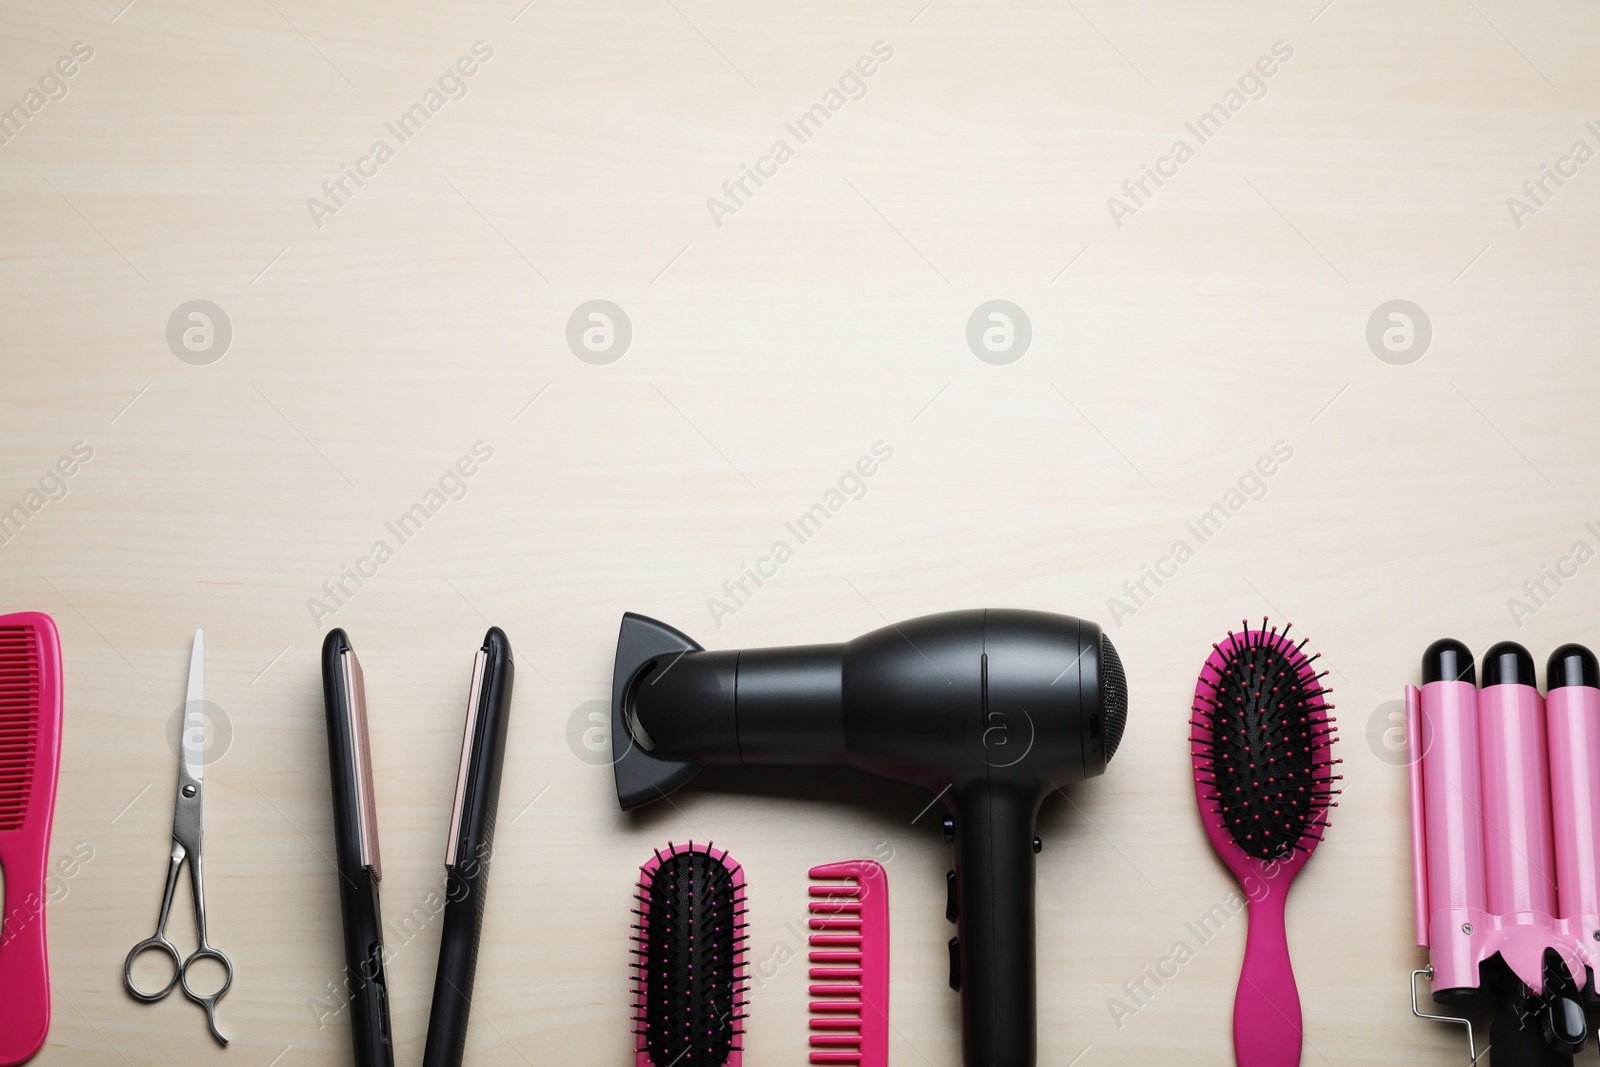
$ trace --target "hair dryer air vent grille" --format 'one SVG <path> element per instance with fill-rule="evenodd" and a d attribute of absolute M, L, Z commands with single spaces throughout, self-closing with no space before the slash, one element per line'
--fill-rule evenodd
<path fill-rule="evenodd" d="M 1120 658 L 1108 636 L 1102 636 L 1101 677 L 1101 694 L 1104 717 L 1105 743 L 1105 759 L 1108 763 L 1116 752 L 1125 728 L 1128 710 L 1128 699 L 1126 678 Z"/>

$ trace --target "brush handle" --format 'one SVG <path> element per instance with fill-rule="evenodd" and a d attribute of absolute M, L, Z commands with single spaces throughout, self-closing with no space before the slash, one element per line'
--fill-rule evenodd
<path fill-rule="evenodd" d="M 984 783 L 964 788 L 954 798 L 956 838 L 955 855 L 957 937 L 952 960 L 952 976 L 958 975 L 964 1034 L 964 1063 L 971 1067 L 1034 1067 L 1036 1060 L 1035 919 L 1035 855 L 1032 845 L 1037 803 L 1026 791 L 1000 788 Z"/>
<path fill-rule="evenodd" d="M 1234 1016 L 1234 1042 L 1237 1067 L 1295 1067 L 1301 1060 L 1303 1026 L 1300 1002 L 1288 950 L 1285 922 L 1285 905 L 1288 885 L 1285 877 L 1284 884 L 1266 883 L 1264 895 L 1248 904 L 1248 926 L 1247 943 L 1236 996 Z"/>

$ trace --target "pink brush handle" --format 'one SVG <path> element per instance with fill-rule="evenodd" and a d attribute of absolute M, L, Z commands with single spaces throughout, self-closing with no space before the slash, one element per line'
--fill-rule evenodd
<path fill-rule="evenodd" d="M 1285 925 L 1285 907 L 1288 879 L 1281 887 L 1269 882 L 1263 895 L 1249 904 L 1247 943 L 1235 1001 L 1234 1024 L 1234 1044 L 1237 1067 L 1294 1067 L 1300 1063 L 1302 1047 L 1302 1013 L 1288 949 Z"/>

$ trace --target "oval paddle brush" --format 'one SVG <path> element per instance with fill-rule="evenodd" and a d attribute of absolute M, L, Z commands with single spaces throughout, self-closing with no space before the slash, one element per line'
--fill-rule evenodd
<path fill-rule="evenodd" d="M 745 881 L 742 869 L 726 852 L 692 842 L 687 846 L 669 845 L 665 853 L 658 850 L 642 868 L 636 896 L 634 935 L 636 1067 L 739 1067 L 745 1007 Z"/>
<path fill-rule="evenodd" d="M 1336 738 L 1320 674 L 1303 651 L 1307 641 L 1294 642 L 1264 621 L 1260 630 L 1245 628 L 1214 647 L 1197 680 L 1190 737 L 1196 794 L 1203 824 L 1214 848 L 1239 881 L 1248 902 L 1248 935 L 1234 1009 L 1234 1045 L 1238 1067 L 1292 1067 L 1301 1061 L 1302 1014 L 1285 935 L 1285 905 L 1290 885 L 1323 835 L 1336 791 L 1331 747 Z"/>

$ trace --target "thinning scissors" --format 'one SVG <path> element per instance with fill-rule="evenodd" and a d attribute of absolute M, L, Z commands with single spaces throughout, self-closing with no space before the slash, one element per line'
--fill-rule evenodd
<path fill-rule="evenodd" d="M 228 957 L 208 944 L 202 873 L 203 775 L 205 758 L 204 645 L 203 631 L 195 631 L 184 714 L 169 868 L 159 918 L 154 935 L 134 945 L 125 962 L 124 979 L 128 993 L 142 1002 L 160 1001 L 180 984 L 186 997 L 204 1007 L 211 1034 L 224 1047 L 229 1041 L 218 1031 L 215 1019 L 216 1004 L 228 990 L 233 979 L 233 967 Z M 198 946 L 186 959 L 164 933 L 181 868 L 187 858 L 190 868 Z M 132 975 L 135 958 L 153 949 L 170 957 L 175 971 L 162 989 L 153 993 L 139 989 Z M 209 994 L 197 992 L 188 982 L 188 970 L 197 960 L 214 960 L 223 967 L 225 978 L 220 988 Z"/>

